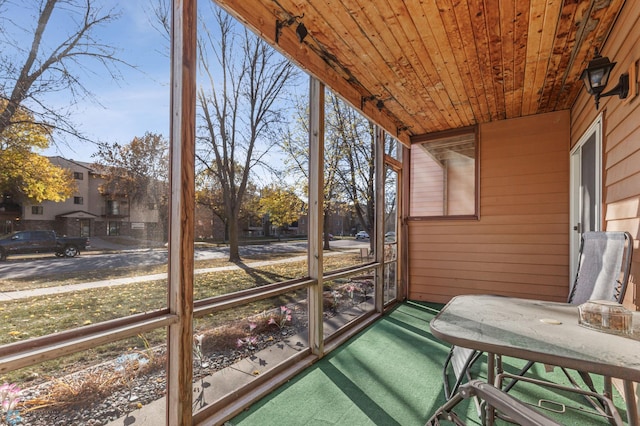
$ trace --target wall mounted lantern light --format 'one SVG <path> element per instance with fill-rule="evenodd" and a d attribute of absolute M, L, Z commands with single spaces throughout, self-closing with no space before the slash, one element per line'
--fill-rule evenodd
<path fill-rule="evenodd" d="M 620 76 L 618 84 L 611 90 L 603 93 L 608 81 L 611 71 L 616 64 L 615 62 L 610 62 L 608 57 L 602 57 L 596 49 L 594 58 L 589 63 L 587 68 L 582 72 L 581 77 L 588 93 L 594 96 L 596 108 L 598 110 L 600 98 L 614 95 L 618 95 L 620 99 L 625 99 L 629 91 L 629 74 L 625 73 Z"/>

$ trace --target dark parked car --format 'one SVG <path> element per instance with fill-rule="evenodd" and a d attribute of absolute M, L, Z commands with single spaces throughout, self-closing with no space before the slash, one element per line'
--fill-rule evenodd
<path fill-rule="evenodd" d="M 90 244 L 89 238 L 83 237 L 58 237 L 54 231 L 18 231 L 13 233 L 0 237 L 0 260 L 6 260 L 8 255 L 34 253 L 55 253 L 56 256 L 73 257 L 77 256 L 81 250 L 85 250 Z"/>

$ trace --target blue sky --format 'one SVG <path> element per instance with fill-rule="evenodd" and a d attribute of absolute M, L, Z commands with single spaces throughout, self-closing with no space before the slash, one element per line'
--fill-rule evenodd
<path fill-rule="evenodd" d="M 137 68 L 133 70 L 125 66 L 118 67 L 123 76 L 123 81 L 113 81 L 102 71 L 103 78 L 93 78 L 88 85 L 101 104 L 85 103 L 78 112 L 82 129 L 90 138 L 108 142 L 129 143 L 135 136 L 141 136 L 148 131 L 169 136 L 169 91 L 170 65 L 167 42 L 151 24 L 152 15 L 148 0 L 119 2 L 123 12 L 120 18 L 102 31 L 103 39 L 119 49 L 118 57 Z M 82 161 L 92 161 L 91 154 L 96 150 L 92 144 L 76 143 L 68 147 L 62 146 L 60 155 Z"/>
<path fill-rule="evenodd" d="M 96 35 L 96 40 L 117 49 L 116 56 L 136 68 L 121 66 L 117 69 L 122 73 L 122 81 L 114 81 L 103 67 L 91 61 L 83 61 L 83 68 L 76 69 L 82 82 L 95 96 L 95 100 L 87 99 L 74 106 L 70 117 L 78 130 L 91 140 L 112 143 L 128 144 L 135 136 L 142 136 L 147 132 L 159 133 L 169 138 L 170 65 L 168 40 L 156 28 L 152 7 L 157 0 L 91 0 L 96 4 L 101 4 L 105 12 L 114 7 L 120 14 L 118 20 L 100 28 Z M 78 161 L 93 162 L 92 154 L 97 150 L 95 144 L 75 139 L 67 135 L 56 135 L 56 144 L 41 153 L 47 156 L 57 155 Z M 37 20 L 37 0 L 11 0 L 8 12 L 11 19 L 26 29 L 24 37 L 24 49 L 30 45 L 34 26 Z M 55 46 L 75 28 L 70 21 L 68 12 L 62 11 L 53 15 L 45 36 L 45 43 Z M 63 108 L 69 105 L 70 95 L 64 92 L 47 94 L 46 101 L 48 105 Z M 283 164 L 282 154 L 275 150 L 269 154 L 268 164 Z M 299 80 L 299 87 L 289 87 L 299 94 L 306 93 L 309 82 L 304 78 Z M 269 172 L 258 167 L 254 171 L 260 181 L 270 181 Z M 200 16 L 210 12 L 210 4 L 201 4 Z"/>
<path fill-rule="evenodd" d="M 87 99 L 74 106 L 70 117 L 80 131 L 93 140 L 126 143 L 148 131 L 164 134 L 168 138 L 169 124 L 169 85 L 170 65 L 167 40 L 150 24 L 153 17 L 150 0 L 139 0 L 115 2 L 108 0 L 97 0 L 105 11 L 114 8 L 122 13 L 118 19 L 101 28 L 96 34 L 98 40 L 117 49 L 116 56 L 137 68 L 119 66 L 118 70 L 122 73 L 122 81 L 113 81 L 105 69 L 92 62 L 84 62 L 90 72 L 79 73 L 82 82 L 95 96 L 95 100 Z M 95 145 L 87 142 L 81 142 L 61 134 L 56 139 L 58 143 L 42 153 L 46 155 L 59 155 L 76 160 L 92 162 L 91 156 L 95 151 Z M 25 28 L 32 28 L 36 23 L 34 0 L 20 0 L 8 5 L 4 14 Z M 54 43 L 66 35 L 72 25 L 63 12 L 54 13 L 45 36 L 45 43 Z M 69 105 L 70 94 L 62 92 L 47 94 L 47 104 L 64 108 Z M 25 48 L 31 43 L 30 37 L 23 42 Z"/>

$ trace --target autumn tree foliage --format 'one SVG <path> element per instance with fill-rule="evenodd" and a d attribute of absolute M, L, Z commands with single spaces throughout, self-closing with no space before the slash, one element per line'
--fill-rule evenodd
<path fill-rule="evenodd" d="M 97 152 L 92 156 L 95 160 L 94 167 L 102 175 L 104 182 L 100 188 L 101 193 L 110 199 L 127 198 L 130 202 L 154 207 L 158 212 L 163 238 L 167 237 L 169 190 L 168 183 L 168 174 L 169 166 L 168 152 L 169 144 L 167 139 L 158 133 L 147 132 L 143 137 L 134 137 L 132 141 L 124 145 L 117 143 L 100 143 Z"/>
<path fill-rule="evenodd" d="M 36 152 L 47 148 L 50 142 L 48 129 L 44 126 L 34 123 L 33 118 L 25 109 L 18 109 L 14 114 L 14 124 L 0 132 L 0 194 L 7 193 L 11 194 L 19 200 L 37 203 L 48 200 L 58 202 L 63 201 L 73 195 L 76 189 L 76 184 L 70 171 L 59 167 L 53 164 L 45 157 Z M 6 109 L 7 101 L 0 100 L 0 113 Z"/>
<path fill-rule="evenodd" d="M 262 189 L 259 201 L 260 212 L 264 215 L 268 215 L 269 220 L 278 230 L 279 237 L 283 228 L 290 225 L 294 222 L 298 220 L 304 209 L 304 204 L 300 198 L 296 195 L 293 189 L 272 184 Z"/>

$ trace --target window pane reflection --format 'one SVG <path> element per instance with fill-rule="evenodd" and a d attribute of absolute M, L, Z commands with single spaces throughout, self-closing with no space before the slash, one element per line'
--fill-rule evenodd
<path fill-rule="evenodd" d="M 325 319 L 324 328 L 324 333 L 325 337 L 329 336 L 341 327 L 362 315 L 375 309 L 375 295 L 374 291 L 375 277 L 375 269 L 370 269 L 363 271 L 357 272 L 344 277 L 324 282 L 324 315 Z"/>

